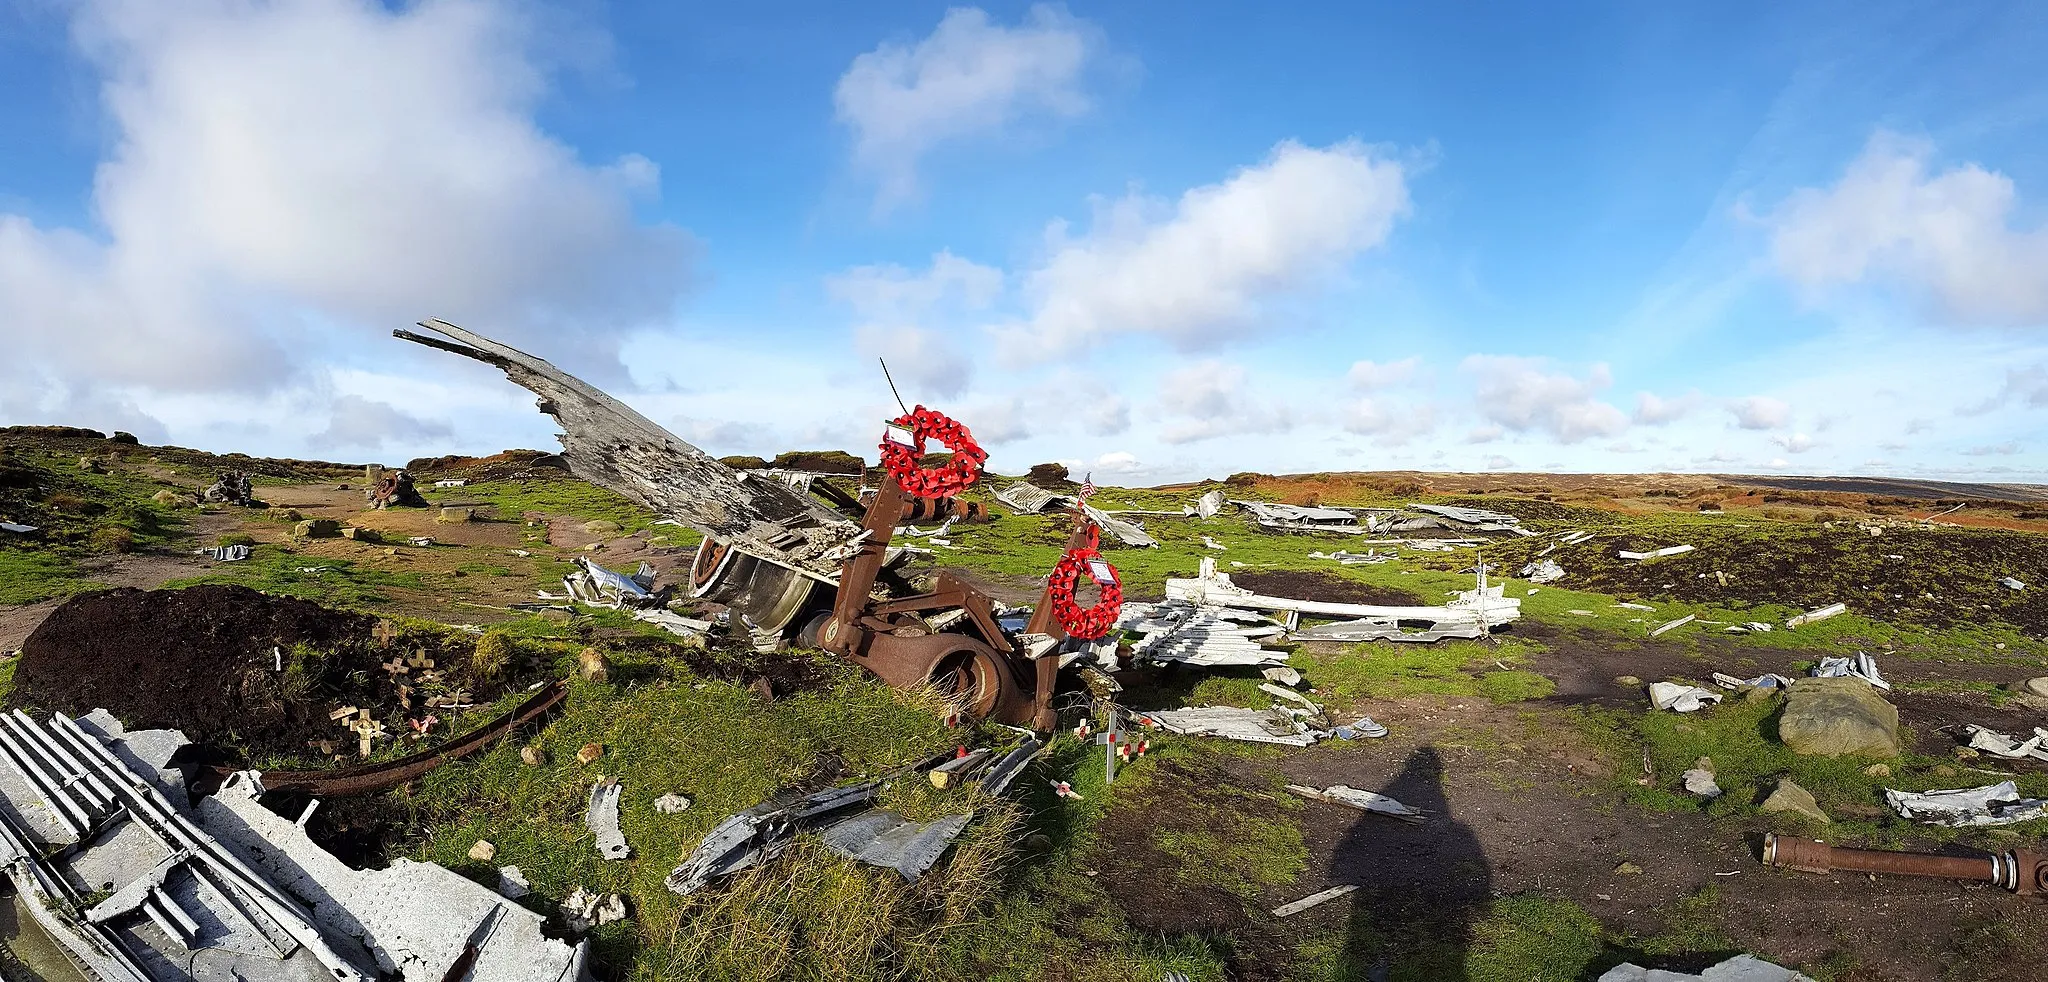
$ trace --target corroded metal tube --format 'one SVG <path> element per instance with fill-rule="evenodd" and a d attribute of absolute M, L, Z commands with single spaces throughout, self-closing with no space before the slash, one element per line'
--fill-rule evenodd
<path fill-rule="evenodd" d="M 1772 835 L 1765 838 L 1762 859 L 1767 865 L 1810 872 L 1849 871 L 1984 881 L 2017 893 L 2032 894 L 2048 890 L 2048 862 L 2027 849 L 1980 857 L 1965 857 L 1842 848 L 1813 840 Z"/>

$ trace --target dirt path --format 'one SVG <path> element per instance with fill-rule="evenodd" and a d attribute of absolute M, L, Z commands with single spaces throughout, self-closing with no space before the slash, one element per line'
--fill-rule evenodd
<path fill-rule="evenodd" d="M 1717 929 L 1741 948 L 1789 965 L 1815 962 L 1845 950 L 1859 959 L 1855 980 L 1917 980 L 1943 977 L 1945 952 L 1968 950 L 1987 924 L 2003 924 L 2000 943 L 2034 952 L 2048 950 L 2048 931 L 2034 902 L 1983 886 L 1944 881 L 1791 873 L 1764 868 L 1756 852 L 1763 828 L 1713 822 L 1702 813 L 1653 813 L 1601 796 L 1609 765 L 1551 709 L 1495 705 L 1484 700 L 1422 698 L 1370 707 L 1394 734 L 1378 742 L 1332 743 L 1270 759 L 1235 759 L 1195 773 L 1165 761 L 1158 790 L 1137 809 L 1119 807 L 1105 827 L 1119 831 L 1097 858 L 1105 887 L 1150 928 L 1169 931 L 1226 931 L 1245 941 L 1239 967 L 1245 980 L 1280 978 L 1293 944 L 1312 928 L 1351 929 L 1349 943 L 1368 961 L 1390 945 L 1462 944 L 1473 921 L 1495 897 L 1530 892 L 1571 899 L 1612 929 L 1643 938 L 1667 931 Z M 1149 830 L 1206 814 L 1199 802 L 1268 794 L 1280 782 L 1319 787 L 1340 784 L 1381 792 L 1430 813 L 1430 821 L 1416 826 L 1312 800 L 1291 813 L 1308 849 L 1307 871 L 1292 883 L 1264 888 L 1250 905 L 1225 890 L 1164 884 L 1159 873 L 1177 861 L 1154 848 Z M 1280 921 L 1262 912 L 1338 884 L 1362 885 L 1353 896 Z M 1972 966 L 1976 979 L 2017 981 L 2039 977 L 2025 958 Z M 1695 923 L 1679 902 L 1707 888 L 1717 889 L 1719 925 Z"/>

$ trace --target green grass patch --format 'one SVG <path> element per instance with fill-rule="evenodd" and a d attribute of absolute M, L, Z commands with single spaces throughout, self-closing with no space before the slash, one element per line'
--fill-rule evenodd
<path fill-rule="evenodd" d="M 73 562 L 69 559 L 55 554 L 0 548 L 0 605 L 25 604 L 74 595 L 97 588 L 99 584 L 80 576 Z"/>
<path fill-rule="evenodd" d="M 518 522 L 524 513 L 536 512 L 554 516 L 567 516 L 586 521 L 609 521 L 618 524 L 625 535 L 647 530 L 662 516 L 604 488 L 575 479 L 557 478 L 549 479 L 524 479 L 475 482 L 461 488 L 421 488 L 422 493 L 433 505 L 489 506 L 499 521 Z M 691 529 L 660 525 L 659 530 L 674 545 L 694 545 L 700 536 Z"/>

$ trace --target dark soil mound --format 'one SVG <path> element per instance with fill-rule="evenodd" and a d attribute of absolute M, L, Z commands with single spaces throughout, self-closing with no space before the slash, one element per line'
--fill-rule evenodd
<path fill-rule="evenodd" d="M 1273 571 L 1233 573 L 1230 580 L 1237 585 L 1263 595 L 1313 601 L 1398 606 L 1424 605 L 1425 601 L 1419 595 L 1403 589 L 1370 585 L 1323 572 L 1277 570 Z"/>
<path fill-rule="evenodd" d="M 79 596 L 56 609 L 24 643 L 11 702 L 75 714 L 103 707 L 132 727 L 181 729 L 194 741 L 238 744 L 285 753 L 303 753 L 307 738 L 332 735 L 328 701 L 308 697 L 316 690 L 343 690 L 351 669 L 375 669 L 367 647 L 375 618 L 329 610 L 308 601 L 270 596 L 240 586 L 202 586 L 179 590 L 148 591 L 120 589 Z M 295 644 L 326 652 L 361 651 L 359 658 L 333 657 L 310 665 L 291 659 Z M 278 672 L 273 648 L 283 648 L 289 672 Z"/>

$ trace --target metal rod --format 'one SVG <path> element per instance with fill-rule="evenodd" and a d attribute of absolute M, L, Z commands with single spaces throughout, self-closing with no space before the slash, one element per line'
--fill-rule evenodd
<path fill-rule="evenodd" d="M 1766 836 L 1762 859 L 1767 865 L 1810 872 L 1850 871 L 1967 880 L 1991 883 L 2011 891 L 2029 894 L 2039 892 L 2048 884 L 2048 862 L 2027 849 L 1980 857 L 1965 857 L 1842 848 L 1813 840 L 1772 835 Z"/>

